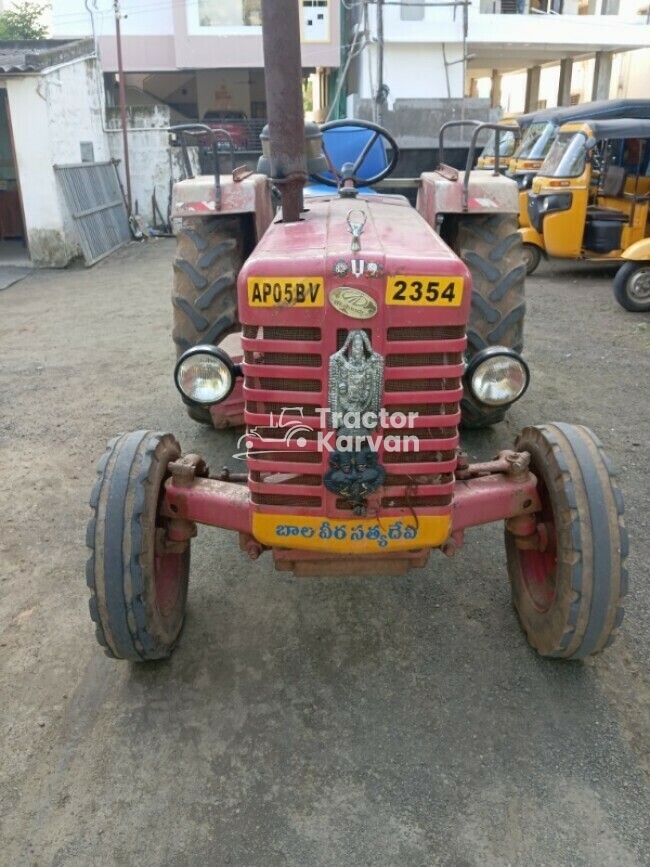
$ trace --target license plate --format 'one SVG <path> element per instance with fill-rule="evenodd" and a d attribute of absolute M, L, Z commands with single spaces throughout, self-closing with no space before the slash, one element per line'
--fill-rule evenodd
<path fill-rule="evenodd" d="M 251 307 L 324 307 L 324 282 L 322 277 L 293 277 L 287 278 L 269 277 L 248 278 L 248 302 Z"/>
<path fill-rule="evenodd" d="M 386 298 L 386 305 L 400 305 L 448 307 L 459 307 L 462 303 L 464 283 L 463 277 L 402 276 L 398 275 L 387 279 Z"/>

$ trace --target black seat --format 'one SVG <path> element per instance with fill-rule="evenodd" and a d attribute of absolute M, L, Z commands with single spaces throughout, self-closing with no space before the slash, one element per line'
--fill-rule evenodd
<path fill-rule="evenodd" d="M 589 206 L 587 209 L 587 220 L 592 221 L 596 220 L 601 221 L 619 222 L 623 223 L 628 222 L 628 215 L 616 209 L 596 206 Z"/>

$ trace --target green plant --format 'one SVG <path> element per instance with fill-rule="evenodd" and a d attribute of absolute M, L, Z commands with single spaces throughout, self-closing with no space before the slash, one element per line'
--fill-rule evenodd
<path fill-rule="evenodd" d="M 48 35 L 48 28 L 42 19 L 44 12 L 51 7 L 46 3 L 30 2 L 15 2 L 12 9 L 6 11 L 0 15 L 0 40 L 4 41 L 34 39 L 45 39 Z"/>

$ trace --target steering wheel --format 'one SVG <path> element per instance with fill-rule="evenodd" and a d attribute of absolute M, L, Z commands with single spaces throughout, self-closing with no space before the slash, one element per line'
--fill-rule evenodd
<path fill-rule="evenodd" d="M 359 130 L 369 130 L 375 133 L 365 144 L 354 162 L 345 162 L 340 168 L 335 167 L 327 151 L 324 136 L 322 148 L 334 177 L 313 173 L 312 177 L 319 182 L 335 188 L 342 186 L 343 182 L 351 179 L 357 185 L 372 186 L 392 173 L 396 166 L 399 156 L 399 148 L 395 140 L 388 130 L 370 121 L 341 119 L 323 124 L 320 128 L 322 133 L 335 129 L 346 127 L 352 132 Z M 359 171 L 369 156 L 376 142 L 382 139 L 391 147 L 391 158 L 387 165 L 373 176 L 366 178 L 359 176 Z"/>

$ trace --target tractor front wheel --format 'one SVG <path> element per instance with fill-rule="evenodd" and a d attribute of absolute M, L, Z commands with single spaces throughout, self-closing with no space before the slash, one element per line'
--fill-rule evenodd
<path fill-rule="evenodd" d="M 650 262 L 629 261 L 618 269 L 614 279 L 613 289 L 615 298 L 622 307 L 631 312 L 645 312 L 650 311 Z"/>
<path fill-rule="evenodd" d="M 159 512 L 164 482 L 169 475 L 168 464 L 181 456 L 180 446 L 171 434 L 138 431 L 120 436 L 111 441 L 99 465 L 99 478 L 93 489 L 90 502 L 92 513 L 87 530 L 87 543 L 92 552 L 87 564 L 87 582 L 91 592 L 90 615 L 96 626 L 96 637 L 108 656 L 136 661 L 155 660 L 169 656 L 182 628 L 186 606 L 190 560 L 189 541 L 183 550 L 169 543 L 165 532 L 167 521 Z"/>
<path fill-rule="evenodd" d="M 506 528 L 505 539 L 509 575 L 515 607 L 529 642 L 542 656 L 581 659 L 600 651 L 610 643 L 623 618 L 622 600 L 627 590 L 626 554 L 627 538 L 623 520 L 623 503 L 607 458 L 598 439 L 586 427 L 557 423 L 525 428 L 516 440 L 515 449 L 531 454 L 531 470 L 537 478 L 541 509 L 536 515 L 537 530 L 534 537 L 518 537 Z"/>
<path fill-rule="evenodd" d="M 467 329 L 468 345 L 467 351 L 468 361 L 479 351 L 494 344 L 521 352 L 523 345 L 523 328 L 525 309 L 524 283 L 525 279 L 525 268 L 521 237 L 518 231 L 517 215 L 513 214 L 479 215 L 459 217 L 455 250 L 471 273 L 473 284 L 470 319 Z M 462 403 L 462 424 L 468 428 L 480 428 L 495 424 L 505 417 L 506 409 L 483 405 L 476 401 L 466 389 Z"/>

